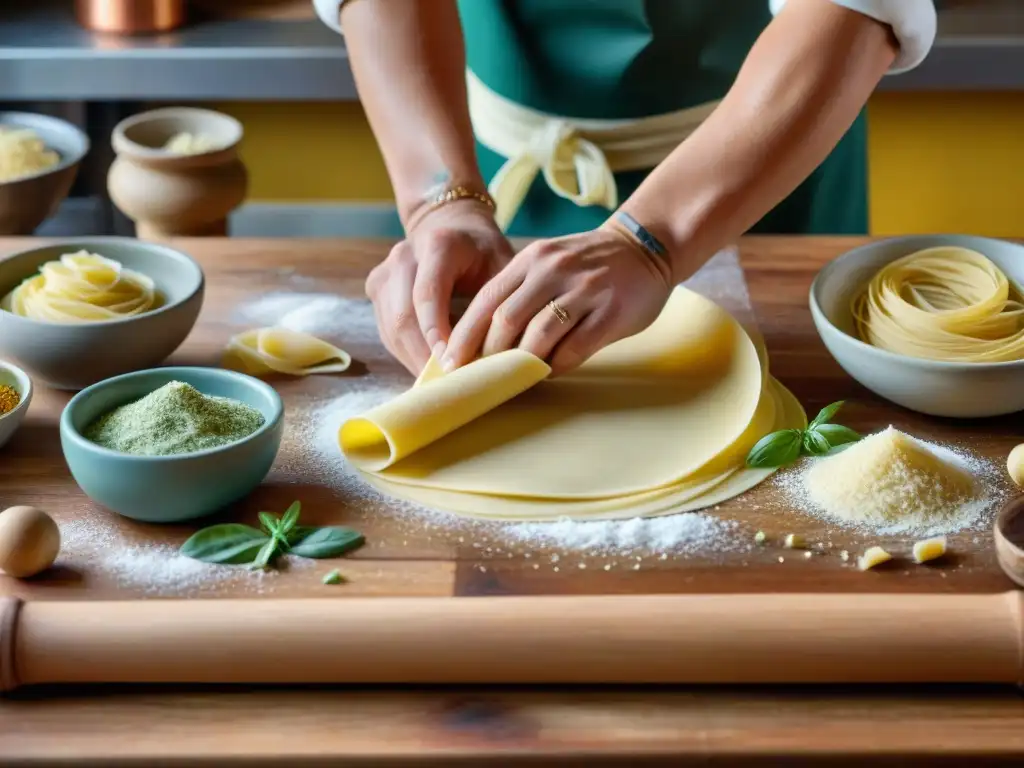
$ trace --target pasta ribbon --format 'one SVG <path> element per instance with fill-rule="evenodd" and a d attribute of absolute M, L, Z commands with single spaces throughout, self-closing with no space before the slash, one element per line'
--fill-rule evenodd
<path fill-rule="evenodd" d="M 994 263 L 980 253 L 963 247 L 944 246 L 926 249 L 907 255 L 882 268 L 854 298 L 851 307 L 857 333 L 865 342 L 897 354 L 940 361 L 989 363 L 1024 360 L 1024 305 L 1021 301 L 1021 292 Z"/>
<path fill-rule="evenodd" d="M 78 252 L 61 256 L 59 260 L 45 263 L 39 270 L 39 274 L 22 282 L 3 303 L 13 313 L 30 319 L 61 323 L 101 322 L 139 315 L 159 307 L 160 301 L 153 280 L 143 274 L 124 268 L 119 262 L 83 250 Z"/>
<path fill-rule="evenodd" d="M 228 343 L 222 365 L 255 376 L 276 372 L 296 376 L 344 372 L 350 367 L 351 359 L 347 352 L 311 335 L 282 328 L 272 327 L 243 332 L 233 337 Z"/>
<path fill-rule="evenodd" d="M 61 161 L 58 153 L 48 148 L 40 137 L 31 129 L 0 126 L 0 182 L 6 182 L 40 173 L 57 165 Z"/>

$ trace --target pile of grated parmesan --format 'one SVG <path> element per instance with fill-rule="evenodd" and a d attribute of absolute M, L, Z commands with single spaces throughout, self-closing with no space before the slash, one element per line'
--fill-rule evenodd
<path fill-rule="evenodd" d="M 850 523 L 877 527 L 894 526 L 908 530 L 922 530 L 955 525 L 977 515 L 989 504 L 982 478 L 977 477 L 965 460 L 952 451 L 922 442 L 891 427 L 866 438 L 835 455 L 813 461 L 802 476 L 803 491 L 808 503 L 828 517 Z"/>

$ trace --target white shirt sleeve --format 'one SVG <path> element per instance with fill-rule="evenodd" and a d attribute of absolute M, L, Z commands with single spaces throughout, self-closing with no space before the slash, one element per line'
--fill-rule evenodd
<path fill-rule="evenodd" d="M 891 27 L 900 45 L 900 52 L 890 70 L 890 75 L 912 69 L 921 63 L 930 50 L 936 37 L 937 17 L 934 0 L 831 0 L 831 2 L 868 16 Z M 769 0 L 771 10 L 774 15 L 785 5 L 786 0 Z"/>
<path fill-rule="evenodd" d="M 321 20 L 330 28 L 338 33 L 342 33 L 340 22 L 340 10 L 345 0 L 313 0 L 314 9 Z"/>

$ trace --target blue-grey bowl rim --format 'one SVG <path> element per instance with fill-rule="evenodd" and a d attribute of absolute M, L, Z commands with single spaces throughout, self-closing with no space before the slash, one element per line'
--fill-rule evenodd
<path fill-rule="evenodd" d="M 985 371 L 1019 367 L 1024 368 L 1024 360 L 997 362 L 962 362 L 934 360 L 898 354 L 872 345 L 842 330 L 829 319 L 818 303 L 817 294 L 829 271 L 842 260 L 855 258 L 861 251 L 874 249 L 880 245 L 918 242 L 922 240 L 967 239 L 1018 247 L 1024 255 L 1024 246 L 1009 239 L 996 238 L 974 235 L 946 233 L 911 235 L 877 239 L 846 251 L 830 261 L 819 271 L 812 282 L 809 292 L 809 303 L 813 319 L 818 319 L 868 354 L 875 355 L 879 362 L 898 361 L 918 368 L 940 371 Z M 942 247 L 938 241 L 935 246 L 927 247 Z"/>
<path fill-rule="evenodd" d="M 178 301 L 167 303 L 154 310 L 137 315 L 109 320 L 86 321 L 78 323 L 63 323 L 24 317 L 0 309 L 20 321 L 48 326 L 56 326 L 76 328 L 89 328 L 113 326 L 134 322 L 147 318 L 154 317 L 179 307 L 194 299 L 196 295 L 205 289 L 205 274 L 197 261 L 185 252 L 161 243 L 150 242 L 123 236 L 81 236 L 68 238 L 58 238 L 34 247 L 17 251 L 0 256 L 0 263 L 35 252 L 65 246 L 85 246 L 91 244 L 129 244 L 166 255 L 179 260 L 194 271 L 197 281 L 192 290 Z"/>
<path fill-rule="evenodd" d="M 62 410 L 59 425 L 61 435 L 67 437 L 80 448 L 102 456 L 140 462 L 171 462 L 192 460 L 212 456 L 229 451 L 247 442 L 255 440 L 276 428 L 284 418 L 284 406 L 281 398 L 274 388 L 259 379 L 237 372 L 224 369 L 195 366 L 173 366 L 162 368 L 152 368 L 127 373 L 100 381 L 76 393 Z M 97 391 L 122 381 L 153 374 L 186 375 L 192 372 L 201 372 L 205 375 L 210 374 L 233 380 L 267 394 L 273 405 L 274 413 L 262 426 L 250 435 L 222 446 L 187 453 L 162 456 L 144 456 L 125 453 L 102 447 L 84 437 L 73 425 L 71 414 L 82 402 Z"/>
<path fill-rule="evenodd" d="M 45 130 L 50 129 L 75 134 L 81 146 L 76 154 L 65 157 L 61 154 L 61 161 L 56 165 L 33 174 L 22 176 L 5 181 L 0 184 L 15 184 L 43 177 L 66 169 L 80 163 L 91 150 L 91 143 L 88 135 L 77 126 L 70 122 L 61 118 L 43 114 L 19 111 L 1 110 L 0 115 L 0 124 L 36 130 Z"/>

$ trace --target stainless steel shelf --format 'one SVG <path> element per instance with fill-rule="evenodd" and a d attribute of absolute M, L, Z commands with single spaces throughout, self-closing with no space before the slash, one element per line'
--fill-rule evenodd
<path fill-rule="evenodd" d="M 0 100 L 351 100 L 357 98 L 342 39 L 316 21 L 214 21 L 198 23 L 171 34 L 135 38 L 95 35 L 80 29 L 67 7 L 71 3 L 37 0 L 17 10 L 0 9 Z M 949 90 L 1024 90 L 1024 4 L 1018 0 L 980 0 L 957 3 L 940 13 L 940 37 L 927 61 L 915 71 L 883 80 L 882 89 L 889 91 Z"/>
<path fill-rule="evenodd" d="M 130 37 L 91 34 L 77 24 L 66 2 L 38 1 L 20 4 L 21 10 L 0 8 L 0 100 L 67 100 L 86 101 L 117 100 L 351 100 L 357 97 L 342 38 L 317 21 L 213 21 L 197 23 L 170 34 Z"/>

